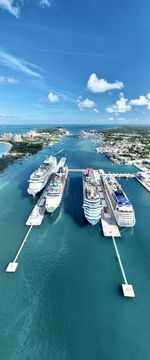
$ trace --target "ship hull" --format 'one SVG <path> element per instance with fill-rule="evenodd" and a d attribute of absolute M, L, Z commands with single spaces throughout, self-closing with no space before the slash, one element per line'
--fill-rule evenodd
<path fill-rule="evenodd" d="M 100 221 L 101 217 L 101 209 L 102 209 L 99 196 L 96 187 L 96 183 L 94 187 L 94 188 L 96 192 L 96 197 L 94 198 L 88 197 L 87 192 L 87 186 L 89 187 L 88 191 L 90 191 L 91 186 L 93 188 L 93 184 L 94 178 L 95 177 L 91 176 L 91 183 L 92 185 L 90 185 L 90 181 L 88 178 L 85 181 L 84 174 L 83 172 L 83 203 L 84 215 L 87 221 L 93 226 L 94 226 Z M 87 185 L 87 181 L 88 183 L 89 185 Z"/>
<path fill-rule="evenodd" d="M 134 213 L 134 211 L 127 211 L 126 209 L 123 211 L 119 211 L 116 207 L 114 201 L 113 192 L 112 194 L 111 188 L 109 188 L 105 180 L 105 187 L 107 194 L 108 200 L 115 218 L 118 226 L 121 227 L 125 227 L 125 228 L 129 227 L 133 227 L 135 225 L 136 221 Z M 121 189 L 123 195 L 125 196 L 124 192 L 123 191 L 120 186 L 120 190 Z M 128 208 L 128 207 L 129 206 L 125 207 Z"/>
<path fill-rule="evenodd" d="M 68 171 L 67 171 L 63 184 L 61 192 L 58 196 L 51 197 L 47 196 L 46 199 L 46 211 L 51 214 L 59 207 L 62 201 L 63 196 L 65 188 L 66 183 L 67 181 Z"/>

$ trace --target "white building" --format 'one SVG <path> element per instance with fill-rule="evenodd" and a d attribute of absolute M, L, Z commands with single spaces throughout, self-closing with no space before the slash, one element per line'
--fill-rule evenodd
<path fill-rule="evenodd" d="M 11 141 L 12 139 L 12 133 L 4 133 L 2 137 L 4 141 Z"/>
<path fill-rule="evenodd" d="M 15 142 L 21 142 L 22 140 L 21 135 L 19 134 L 16 134 L 12 135 L 12 141 Z"/>

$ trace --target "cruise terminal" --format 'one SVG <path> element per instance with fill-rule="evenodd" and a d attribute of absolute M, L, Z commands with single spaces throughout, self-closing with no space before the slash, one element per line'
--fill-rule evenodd
<path fill-rule="evenodd" d="M 134 226 L 136 221 L 134 209 L 130 201 L 125 194 L 117 180 L 117 178 L 134 178 L 138 180 L 137 174 L 121 173 L 105 173 L 103 169 L 69 169 L 65 165 L 67 158 L 63 156 L 58 162 L 56 158 L 51 156 L 43 162 L 38 169 L 31 174 L 29 182 L 28 193 L 34 195 L 38 192 L 42 191 L 33 209 L 26 222 L 26 224 L 29 228 L 13 261 L 9 263 L 6 269 L 6 272 L 16 272 L 18 265 L 18 258 L 34 226 L 41 226 L 46 210 L 51 213 L 61 204 L 66 183 L 69 172 L 79 172 L 82 174 L 83 192 L 83 209 L 86 220 L 93 226 L 99 223 L 101 226 L 104 237 L 112 238 L 112 241 L 124 283 L 121 284 L 123 295 L 126 297 L 135 297 L 133 286 L 128 283 L 124 268 L 115 238 L 121 238 L 121 227 L 125 228 Z M 29 190 L 31 186 L 33 190 Z M 56 204 L 55 206 L 51 204 Z"/>

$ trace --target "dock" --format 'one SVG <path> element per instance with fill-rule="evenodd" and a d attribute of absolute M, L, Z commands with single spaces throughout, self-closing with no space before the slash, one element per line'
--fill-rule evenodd
<path fill-rule="evenodd" d="M 79 169 L 73 168 L 69 168 L 68 171 L 71 172 L 82 172 L 86 170 L 87 169 Z"/>
<path fill-rule="evenodd" d="M 141 180 L 136 176 L 135 175 L 135 179 L 149 192 L 150 192 L 150 186 L 143 181 Z"/>
<path fill-rule="evenodd" d="M 18 262 L 17 261 L 20 254 L 25 244 L 32 229 L 32 226 L 30 226 L 30 227 L 19 249 L 13 261 L 9 263 L 6 269 L 6 272 L 14 273 L 16 270 L 18 266 Z"/>
<path fill-rule="evenodd" d="M 97 169 L 99 170 L 95 170 L 93 171 L 97 171 L 99 172 L 101 176 L 108 176 L 108 175 L 110 176 L 111 175 L 118 178 L 125 178 L 129 179 L 130 178 L 134 178 L 136 174 L 126 173 L 114 173 L 108 172 L 110 173 L 106 173 L 101 169 Z M 82 172 L 87 170 L 84 168 L 69 168 L 68 171 L 71 172 Z"/>
<path fill-rule="evenodd" d="M 103 184 L 101 180 L 101 176 L 105 175 L 104 171 L 102 171 L 94 170 L 93 172 L 94 176 L 97 186 L 102 204 L 103 208 L 101 214 L 101 223 L 103 234 L 105 237 L 109 237 L 113 236 L 118 237 L 122 236 L 120 234 L 119 228 L 117 224 L 110 205 L 108 198 L 107 193 Z"/>
<path fill-rule="evenodd" d="M 33 209 L 29 217 L 26 222 L 26 225 L 29 226 L 40 226 L 44 218 L 44 216 L 46 208 L 45 209 L 46 201 L 46 196 L 47 192 L 50 182 L 50 180 L 49 180 L 40 197 Z M 66 157 L 62 158 L 61 158 L 55 170 L 55 172 L 56 174 L 60 167 L 63 167 L 66 161 Z"/>
<path fill-rule="evenodd" d="M 125 273 L 121 259 L 114 236 L 112 236 L 113 243 L 115 250 L 118 261 L 122 275 L 124 282 L 122 285 L 122 289 L 124 297 L 131 297 L 131 298 L 135 297 L 135 295 L 133 287 L 131 284 L 128 284 L 127 278 Z"/>

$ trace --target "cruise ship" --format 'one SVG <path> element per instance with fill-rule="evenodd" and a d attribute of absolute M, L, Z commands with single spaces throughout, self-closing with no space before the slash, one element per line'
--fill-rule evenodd
<path fill-rule="evenodd" d="M 46 195 L 46 208 L 47 212 L 52 213 L 58 208 L 61 202 L 63 195 L 68 174 L 68 167 L 63 166 L 61 167 L 60 167 L 58 171 L 54 176 L 54 177 L 50 183 L 50 184 L 48 187 Z"/>
<path fill-rule="evenodd" d="M 91 169 L 89 169 L 84 171 L 83 172 L 83 206 L 85 218 L 86 218 L 88 222 L 90 222 L 91 225 L 96 225 L 100 219 L 101 217 L 102 204 L 100 198 L 99 192 L 97 187 L 93 172 Z"/>
<path fill-rule="evenodd" d="M 41 164 L 39 168 L 32 173 L 29 180 L 28 179 L 29 184 L 28 189 L 27 188 L 28 193 L 34 196 L 44 188 L 51 174 L 55 172 L 57 169 L 57 161 L 56 157 L 50 156 Z"/>
<path fill-rule="evenodd" d="M 116 220 L 118 226 L 123 227 L 133 227 L 135 224 L 135 213 L 132 205 L 130 201 L 126 195 L 123 191 L 120 185 L 115 178 L 111 175 L 107 176 L 103 176 L 103 181 L 110 205 Z"/>

